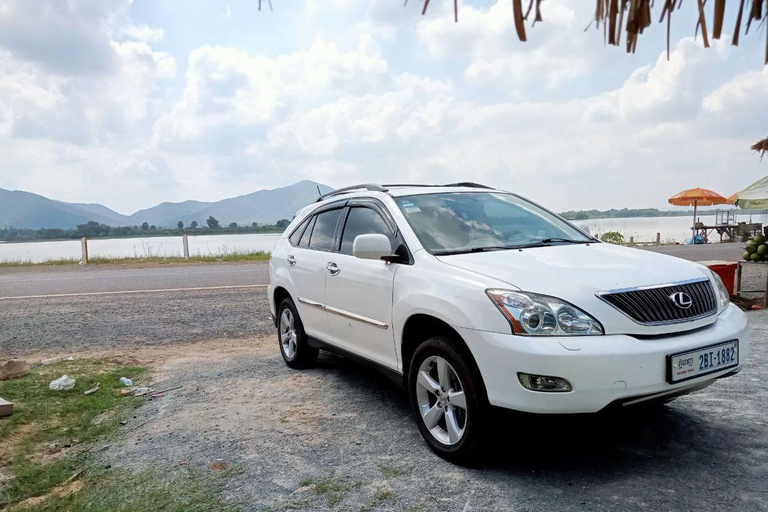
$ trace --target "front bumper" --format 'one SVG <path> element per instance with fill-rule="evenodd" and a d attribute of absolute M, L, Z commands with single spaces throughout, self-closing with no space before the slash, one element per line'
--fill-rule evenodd
<path fill-rule="evenodd" d="M 741 370 L 749 354 L 749 343 L 746 315 L 732 304 L 714 323 L 706 327 L 685 333 L 648 338 L 639 338 L 627 335 L 537 338 L 494 333 L 463 328 L 456 328 L 468 345 L 479 367 L 492 405 L 525 412 L 552 414 L 597 412 L 614 403 L 631 403 L 633 398 L 651 397 L 668 392 L 670 397 L 700 388 L 704 384 Z M 739 366 L 730 368 L 681 383 L 669 384 L 666 380 L 666 356 L 733 339 L 739 339 Z M 566 378 L 573 387 L 573 391 L 565 393 L 551 393 L 530 391 L 522 387 L 517 378 L 517 372 Z"/>

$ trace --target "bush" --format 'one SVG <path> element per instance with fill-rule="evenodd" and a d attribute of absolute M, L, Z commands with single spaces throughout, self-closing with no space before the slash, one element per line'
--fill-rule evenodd
<path fill-rule="evenodd" d="M 624 241 L 624 236 L 620 232 L 614 231 L 610 231 L 605 233 L 601 237 L 601 241 L 614 244 L 622 244 Z"/>

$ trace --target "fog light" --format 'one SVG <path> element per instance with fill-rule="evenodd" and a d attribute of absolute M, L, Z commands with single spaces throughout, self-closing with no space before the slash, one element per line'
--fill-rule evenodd
<path fill-rule="evenodd" d="M 522 373 L 518 373 L 518 377 L 520 382 L 523 387 L 529 390 L 543 392 L 568 392 L 572 391 L 572 386 L 567 380 L 558 377 L 534 375 Z"/>

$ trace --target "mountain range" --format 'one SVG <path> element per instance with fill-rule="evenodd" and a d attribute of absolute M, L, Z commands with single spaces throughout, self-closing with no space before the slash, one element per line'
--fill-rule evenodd
<path fill-rule="evenodd" d="M 113 226 L 127 226 L 140 225 L 145 222 L 160 227 L 175 227 L 180 220 L 187 226 L 194 220 L 202 227 L 209 215 L 215 217 L 223 226 L 233 222 L 240 224 L 255 222 L 262 224 L 273 224 L 280 219 L 291 219 L 299 209 L 315 200 L 320 192 L 325 193 L 333 189 L 325 185 L 306 180 L 285 187 L 268 190 L 261 190 L 248 194 L 213 202 L 206 202 L 190 200 L 178 203 L 165 202 L 129 215 L 123 215 L 99 204 L 89 203 L 68 203 L 54 200 L 29 192 L 0 189 L 0 227 L 13 227 L 21 229 L 34 229 L 51 228 L 70 229 L 90 221 Z"/>

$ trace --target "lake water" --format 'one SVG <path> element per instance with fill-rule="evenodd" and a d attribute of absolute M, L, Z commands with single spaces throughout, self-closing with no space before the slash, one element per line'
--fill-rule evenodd
<path fill-rule="evenodd" d="M 626 240 L 633 236 L 635 242 L 652 242 L 656 240 L 656 232 L 660 233 L 663 243 L 682 242 L 691 236 L 691 217 L 677 217 L 594 219 L 574 222 L 588 227 L 593 235 L 598 236 L 609 231 L 617 231 L 623 234 Z M 170 237 L 100 239 L 88 240 L 89 256 L 119 257 L 183 256 L 182 236 Z M 243 234 L 241 235 L 202 235 L 189 237 L 190 254 L 195 255 L 217 255 L 229 252 L 241 251 L 271 251 L 280 236 L 276 234 Z M 18 243 L 0 243 L 0 261 L 23 261 L 40 262 L 52 259 L 80 259 L 80 240 L 62 241 Z M 739 214 L 738 221 L 768 223 L 768 215 L 754 214 Z M 708 225 L 714 223 L 715 219 L 714 215 L 701 215 L 700 220 Z M 712 241 L 717 242 L 716 235 Z"/>
<path fill-rule="evenodd" d="M 655 242 L 656 234 L 660 233 L 662 243 L 668 243 L 683 242 L 691 237 L 692 216 L 685 216 L 681 217 L 670 217 L 593 219 L 573 222 L 579 225 L 587 226 L 593 235 L 597 236 L 610 231 L 617 231 L 624 235 L 626 242 L 633 236 L 635 242 Z M 758 222 L 764 225 L 768 224 L 768 215 L 759 214 L 739 213 L 737 217 L 737 222 Z M 699 215 L 699 220 L 707 225 L 715 225 L 715 215 Z M 715 232 L 710 238 L 710 242 L 719 242 L 719 237 Z"/>
<path fill-rule="evenodd" d="M 170 237 L 125 238 L 109 239 L 94 239 L 88 241 L 89 257 L 120 257 L 183 256 L 182 236 Z M 190 255 L 218 255 L 230 252 L 271 251 L 280 237 L 280 234 L 243 234 L 239 235 L 210 235 L 188 236 Z M 66 241 L 47 241 L 23 243 L 0 243 L 0 261 L 23 261 L 40 262 L 52 259 L 79 259 L 81 255 L 80 240 L 68 240 Z"/>

